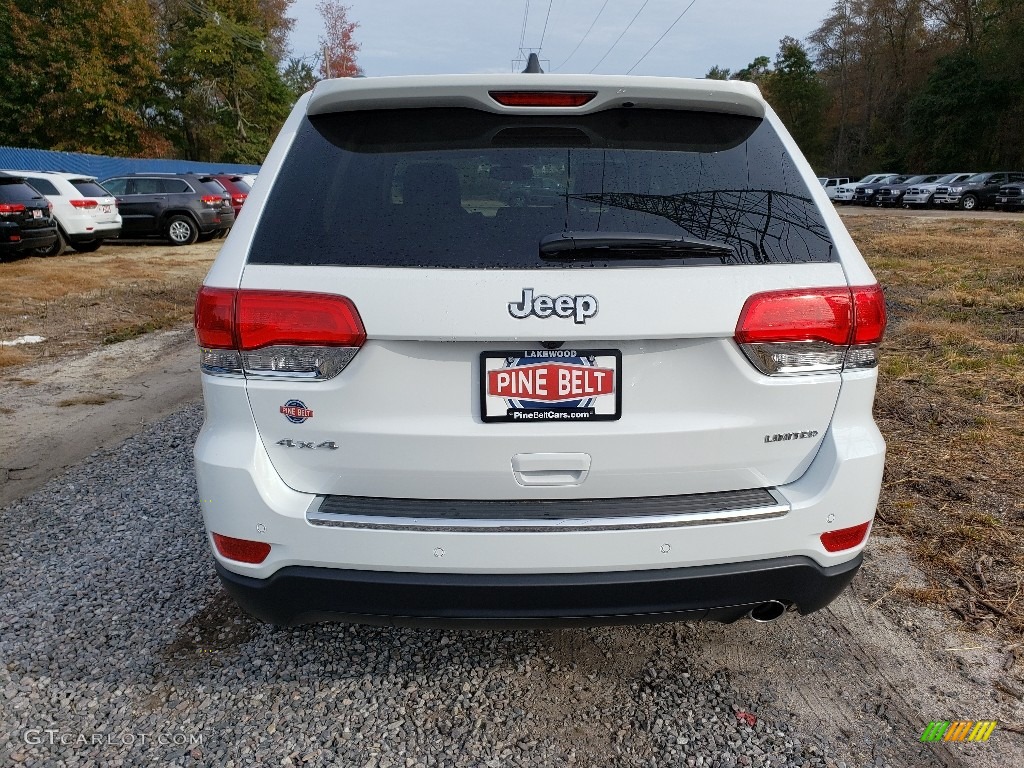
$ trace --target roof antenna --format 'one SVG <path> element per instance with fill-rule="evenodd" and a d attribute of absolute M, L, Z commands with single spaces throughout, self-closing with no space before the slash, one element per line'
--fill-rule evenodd
<path fill-rule="evenodd" d="M 539 58 L 537 53 L 531 52 L 528 57 L 526 66 L 522 73 L 543 73 L 544 71 L 541 67 Z"/>

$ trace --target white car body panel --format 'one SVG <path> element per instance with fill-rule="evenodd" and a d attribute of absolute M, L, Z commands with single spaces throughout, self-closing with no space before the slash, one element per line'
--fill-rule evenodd
<path fill-rule="evenodd" d="M 86 174 L 22 171 L 4 171 L 30 180 L 41 180 L 49 182 L 57 188 L 59 195 L 41 193 L 53 206 L 52 214 L 66 235 L 87 237 L 92 236 L 102 239 L 119 233 L 122 223 L 114 195 L 96 197 L 84 195 L 73 186 L 71 180 L 83 180 L 98 183 L 97 179 Z M 70 199 L 82 199 L 95 200 L 98 205 L 95 209 L 76 208 L 69 203 Z"/>

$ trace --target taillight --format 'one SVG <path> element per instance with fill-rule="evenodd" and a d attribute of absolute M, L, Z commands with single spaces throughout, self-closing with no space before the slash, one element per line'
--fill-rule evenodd
<path fill-rule="evenodd" d="M 851 527 L 822 533 L 820 539 L 825 549 L 829 552 L 839 552 L 857 547 L 864 541 L 868 533 L 871 523 L 870 521 Z"/>
<path fill-rule="evenodd" d="M 495 101 L 504 106 L 521 107 L 578 107 L 586 104 L 596 97 L 597 92 L 551 91 L 490 91 L 489 94 Z"/>
<path fill-rule="evenodd" d="M 230 537 L 216 533 L 212 533 L 214 544 L 218 552 L 227 559 L 250 564 L 258 564 L 263 562 L 271 551 L 271 545 L 267 543 Z"/>
<path fill-rule="evenodd" d="M 220 196 L 214 195 L 208 195 L 201 198 L 201 202 L 208 207 L 219 207 L 224 199 Z"/>
<path fill-rule="evenodd" d="M 248 196 L 244 194 L 236 194 L 232 196 L 232 200 L 233 204 L 240 206 L 244 203 Z"/>
<path fill-rule="evenodd" d="M 736 328 L 735 339 L 753 365 L 766 375 L 786 375 L 837 372 L 847 369 L 874 367 L 878 363 L 877 351 L 886 323 L 884 297 L 878 284 L 870 286 L 771 291 L 751 295 L 744 304 Z"/>
<path fill-rule="evenodd" d="M 25 212 L 25 205 L 18 203 L 0 203 L 0 215 L 10 215 Z"/>
<path fill-rule="evenodd" d="M 201 363 L 204 373 L 324 380 L 337 376 L 353 358 L 366 339 L 365 329 L 354 305 L 348 298 L 330 294 L 261 290 L 239 290 L 203 287 L 196 298 L 195 327 L 197 341 L 201 349 Z"/>
<path fill-rule="evenodd" d="M 96 200 L 80 199 L 73 199 L 68 201 L 73 207 L 81 209 L 94 209 L 98 207 L 98 203 Z"/>

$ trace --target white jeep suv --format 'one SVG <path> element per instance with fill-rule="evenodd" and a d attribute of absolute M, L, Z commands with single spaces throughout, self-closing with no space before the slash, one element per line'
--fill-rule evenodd
<path fill-rule="evenodd" d="M 114 195 L 100 185 L 96 178 L 87 175 L 63 172 L 15 171 L 17 175 L 25 178 L 28 184 L 45 197 L 52 205 L 52 215 L 58 225 L 58 238 L 55 244 L 45 250 L 45 255 L 54 256 L 61 254 L 69 245 L 79 252 L 87 253 L 96 251 L 105 240 L 117 238 L 121 234 L 122 221 Z"/>
<path fill-rule="evenodd" d="M 753 85 L 731 81 L 526 74 L 342 79 L 322 82 L 300 99 L 262 167 L 260 179 L 199 292 L 195 316 L 207 416 L 194 451 L 203 514 L 221 582 L 247 613 L 281 626 L 328 619 L 373 623 L 531 625 L 777 617 L 790 608 L 805 614 L 827 605 L 849 584 L 861 562 L 880 487 L 885 446 L 871 414 L 885 314 L 882 292 L 797 146 Z"/>

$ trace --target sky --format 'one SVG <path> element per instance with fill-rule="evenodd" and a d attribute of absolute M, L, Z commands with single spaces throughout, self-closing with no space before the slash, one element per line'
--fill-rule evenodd
<path fill-rule="evenodd" d="M 787 35 L 803 39 L 815 28 L 831 6 L 830 0 L 697 0 L 661 41 L 637 66 L 641 58 L 692 0 L 541 0 L 530 0 L 525 33 L 523 25 L 526 0 L 348 0 L 349 19 L 360 24 L 354 35 L 362 47 L 357 59 L 368 76 L 415 74 L 512 72 L 512 59 L 519 58 L 520 40 L 526 49 L 542 47 L 540 55 L 546 72 L 582 73 L 623 74 L 636 64 L 633 75 L 701 77 L 715 64 L 737 71 L 761 54 L 774 58 L 780 39 Z M 314 0 L 295 0 L 290 15 L 297 20 L 290 39 L 293 56 L 315 56 L 323 26 Z M 636 16 L 635 20 L 616 45 L 612 45 Z M 584 41 L 584 35 L 597 17 L 597 22 Z M 579 49 L 568 58 L 582 39 Z"/>

